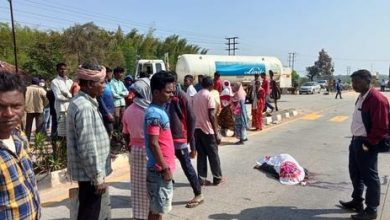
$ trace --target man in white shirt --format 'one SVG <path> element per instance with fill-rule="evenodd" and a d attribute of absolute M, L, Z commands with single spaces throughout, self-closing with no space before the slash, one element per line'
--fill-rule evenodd
<path fill-rule="evenodd" d="M 197 92 L 194 86 L 193 85 L 193 79 L 194 79 L 192 75 L 186 75 L 184 78 L 184 89 L 186 93 L 188 96 L 189 97 L 193 97 Z"/>
<path fill-rule="evenodd" d="M 55 99 L 55 108 L 57 119 L 57 134 L 52 136 L 58 138 L 61 142 L 65 142 L 66 138 L 66 119 L 68 107 L 72 95 L 70 91 L 73 84 L 73 81 L 67 77 L 67 65 L 64 63 L 59 63 L 56 67 L 57 72 L 58 76 L 51 81 L 51 90 L 53 91 Z M 57 148 L 56 144 L 53 144 L 53 154 L 56 158 L 57 152 Z M 62 146 L 66 146 L 63 143 Z"/>

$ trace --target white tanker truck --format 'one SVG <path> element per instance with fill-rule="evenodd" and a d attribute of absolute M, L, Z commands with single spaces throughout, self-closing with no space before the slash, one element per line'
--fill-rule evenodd
<path fill-rule="evenodd" d="M 175 72 L 178 74 L 178 81 L 183 84 L 184 75 L 193 75 L 195 78 L 199 75 L 205 75 L 213 77 L 215 72 L 219 72 L 222 80 L 228 80 L 232 82 L 241 81 L 244 85 L 248 85 L 253 79 L 253 74 L 259 74 L 264 72 L 268 74 L 271 69 L 274 73 L 274 78 L 279 84 L 281 88 L 291 88 L 291 69 L 287 68 L 283 68 L 282 64 L 278 58 L 265 56 L 234 56 L 212 55 L 190 54 L 179 55 Z M 160 70 L 166 70 L 163 60 L 140 60 L 137 62 L 136 77 L 138 77 L 141 71 L 147 69 L 149 73 L 154 73 Z"/>

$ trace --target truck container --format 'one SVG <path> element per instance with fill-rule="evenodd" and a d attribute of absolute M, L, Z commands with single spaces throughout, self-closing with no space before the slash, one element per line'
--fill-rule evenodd
<path fill-rule="evenodd" d="M 291 71 L 285 71 L 279 59 L 275 57 L 263 56 L 234 56 L 212 55 L 188 54 L 179 56 L 176 66 L 176 71 L 178 75 L 178 81 L 183 83 L 184 76 L 188 74 L 193 76 L 204 75 L 213 76 L 215 72 L 219 72 L 223 80 L 228 80 L 232 82 L 240 81 L 244 84 L 247 84 L 253 80 L 253 75 L 262 73 L 264 72 L 268 74 L 271 69 L 274 73 L 274 77 L 276 81 L 280 81 L 281 77 L 283 78 L 282 83 L 280 82 L 283 86 L 291 87 Z"/>

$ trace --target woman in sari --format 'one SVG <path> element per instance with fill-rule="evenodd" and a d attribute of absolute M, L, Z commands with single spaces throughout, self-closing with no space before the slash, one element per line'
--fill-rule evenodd
<path fill-rule="evenodd" d="M 246 94 L 240 82 L 237 82 L 233 84 L 232 89 L 234 93 L 234 95 L 232 99 L 232 109 L 235 120 L 235 136 L 240 140 L 234 144 L 240 145 L 244 144 L 244 141 L 248 141 L 246 132 L 248 120 L 246 108 L 245 104 Z"/>
<path fill-rule="evenodd" d="M 254 88 L 254 99 L 252 107 L 252 128 L 253 126 L 255 130 L 262 130 L 263 120 L 262 114 L 265 106 L 265 94 L 260 82 L 261 81 L 256 81 Z"/>
<path fill-rule="evenodd" d="M 234 120 L 232 111 L 231 106 L 231 101 L 233 94 L 230 84 L 229 80 L 224 80 L 223 83 L 223 90 L 221 93 L 220 97 L 222 109 L 218 117 L 218 123 L 221 129 L 221 134 L 226 137 L 226 131 L 227 129 L 232 130 L 234 129 Z"/>

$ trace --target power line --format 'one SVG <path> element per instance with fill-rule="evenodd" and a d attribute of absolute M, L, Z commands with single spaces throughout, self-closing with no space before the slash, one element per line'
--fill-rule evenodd
<path fill-rule="evenodd" d="M 132 26 L 150 29 L 151 26 L 147 24 L 135 22 L 132 21 L 131 23 L 124 22 L 124 20 L 129 20 L 127 19 L 119 18 L 104 14 L 100 13 L 97 13 L 91 14 L 82 9 L 74 7 L 68 5 L 58 4 L 56 3 L 55 5 L 51 4 L 44 3 L 40 3 L 29 0 L 24 0 L 27 2 L 31 4 L 47 7 L 51 12 L 54 9 L 63 13 L 70 13 L 80 15 L 85 17 L 92 18 L 95 20 L 100 20 L 105 22 L 108 20 L 114 21 L 117 26 L 119 22 L 119 24 L 122 25 Z M 184 33 L 188 33 L 192 35 L 193 36 L 197 36 L 201 38 L 214 39 L 220 39 L 220 37 L 208 35 L 201 35 L 201 34 L 190 31 L 183 30 L 179 30 L 180 32 Z M 172 30 L 164 28 L 156 28 L 157 33 L 158 32 L 162 32 L 174 34 L 177 33 L 178 30 Z M 38 7 L 35 6 L 31 6 L 36 8 Z M 39 8 L 42 9 L 40 6 Z"/>

